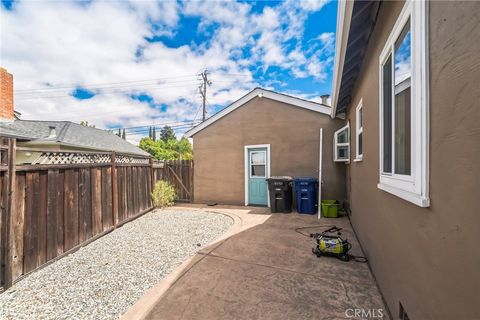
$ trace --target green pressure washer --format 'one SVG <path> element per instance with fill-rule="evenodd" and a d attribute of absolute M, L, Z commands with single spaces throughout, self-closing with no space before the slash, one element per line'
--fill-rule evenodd
<path fill-rule="evenodd" d="M 348 261 L 352 258 L 357 258 L 347 253 L 352 247 L 351 243 L 349 243 L 347 239 L 342 239 L 340 231 L 343 229 L 334 226 L 320 233 L 310 234 L 311 237 L 315 239 L 316 243 L 316 247 L 312 248 L 312 252 L 318 257 L 325 256 L 335 257 L 343 261 Z"/>

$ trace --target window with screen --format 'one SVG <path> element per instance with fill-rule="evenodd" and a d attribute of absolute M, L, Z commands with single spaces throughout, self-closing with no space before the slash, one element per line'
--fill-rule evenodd
<path fill-rule="evenodd" d="M 250 153 L 250 165 L 251 169 L 250 172 L 251 177 L 262 177 L 262 178 L 266 177 L 266 152 L 264 151 L 256 151 Z"/>
<path fill-rule="evenodd" d="M 355 161 L 359 161 L 363 159 L 363 101 L 361 100 L 356 109 L 356 126 L 355 130 L 356 136 L 356 148 Z"/>
<path fill-rule="evenodd" d="M 349 123 L 346 126 L 338 130 L 334 134 L 334 162 L 349 162 L 350 158 L 349 128 Z"/>
<path fill-rule="evenodd" d="M 379 75 L 380 93 L 380 177 L 379 188 L 422 206 L 429 206 L 427 177 L 428 155 L 428 99 L 427 54 L 425 1 L 407 1 L 387 41 L 380 57 Z M 363 144 L 358 151 L 363 155 Z"/>

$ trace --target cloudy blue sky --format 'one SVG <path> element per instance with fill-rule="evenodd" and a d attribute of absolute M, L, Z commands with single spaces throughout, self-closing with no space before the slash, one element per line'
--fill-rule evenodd
<path fill-rule="evenodd" d="M 25 119 L 67 120 L 76 121 L 86 120 L 100 128 L 137 127 L 152 124 L 173 124 L 180 135 L 193 121 L 201 118 L 198 74 L 205 69 L 209 70 L 212 83 L 208 90 L 208 117 L 257 86 L 318 101 L 320 95 L 331 92 L 337 3 L 325 1 L 227 1 L 96 1 L 2 1 L 1 14 L 0 64 L 15 76 L 15 106 Z M 131 141 L 136 141 L 143 134 L 149 134 L 145 128 L 129 129 Z"/>

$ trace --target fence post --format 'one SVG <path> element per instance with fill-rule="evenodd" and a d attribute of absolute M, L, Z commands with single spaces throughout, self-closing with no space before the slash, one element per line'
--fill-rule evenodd
<path fill-rule="evenodd" d="M 149 159 L 150 165 L 150 170 L 151 186 L 151 190 L 152 192 L 155 184 L 154 177 L 155 176 L 154 173 L 154 161 L 152 157 Z"/>
<path fill-rule="evenodd" d="M 189 196 L 191 197 L 190 200 L 191 203 L 194 203 L 194 160 L 190 160 L 189 162 L 190 166 L 189 170 L 190 188 L 191 195 Z"/>
<path fill-rule="evenodd" d="M 4 258 L 5 268 L 4 281 L 5 289 L 11 287 L 13 282 L 13 270 L 12 260 L 13 248 L 14 228 L 12 228 L 13 221 L 12 220 L 12 213 L 15 208 L 15 184 L 16 170 L 15 166 L 16 146 L 16 139 L 8 139 L 7 164 L 7 171 L 5 175 L 5 180 L 7 183 L 6 193 L 7 199 L 5 211 L 6 215 L 4 220 L 6 224 L 4 230 L 6 236 Z"/>
<path fill-rule="evenodd" d="M 116 167 L 116 153 L 112 150 L 111 157 L 111 169 L 112 201 L 112 206 L 114 227 L 115 229 L 118 224 L 118 185 Z"/>
<path fill-rule="evenodd" d="M 150 157 L 149 161 L 150 165 L 150 192 L 148 195 L 148 200 L 149 198 L 148 205 L 149 203 L 150 207 L 154 207 L 153 200 L 151 196 L 151 194 L 153 191 L 155 183 L 154 178 L 155 177 L 154 170 L 154 162 L 153 157 Z"/>

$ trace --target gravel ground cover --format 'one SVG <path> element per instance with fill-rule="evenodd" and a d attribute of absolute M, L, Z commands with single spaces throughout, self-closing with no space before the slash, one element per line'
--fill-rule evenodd
<path fill-rule="evenodd" d="M 205 212 L 172 210 L 156 210 L 126 224 L 120 228 L 50 265 L 32 274 L 0 295 L 0 319 L 117 319 L 143 295 L 145 291 L 152 287 L 189 257 L 224 233 L 234 222 L 227 216 Z"/>

